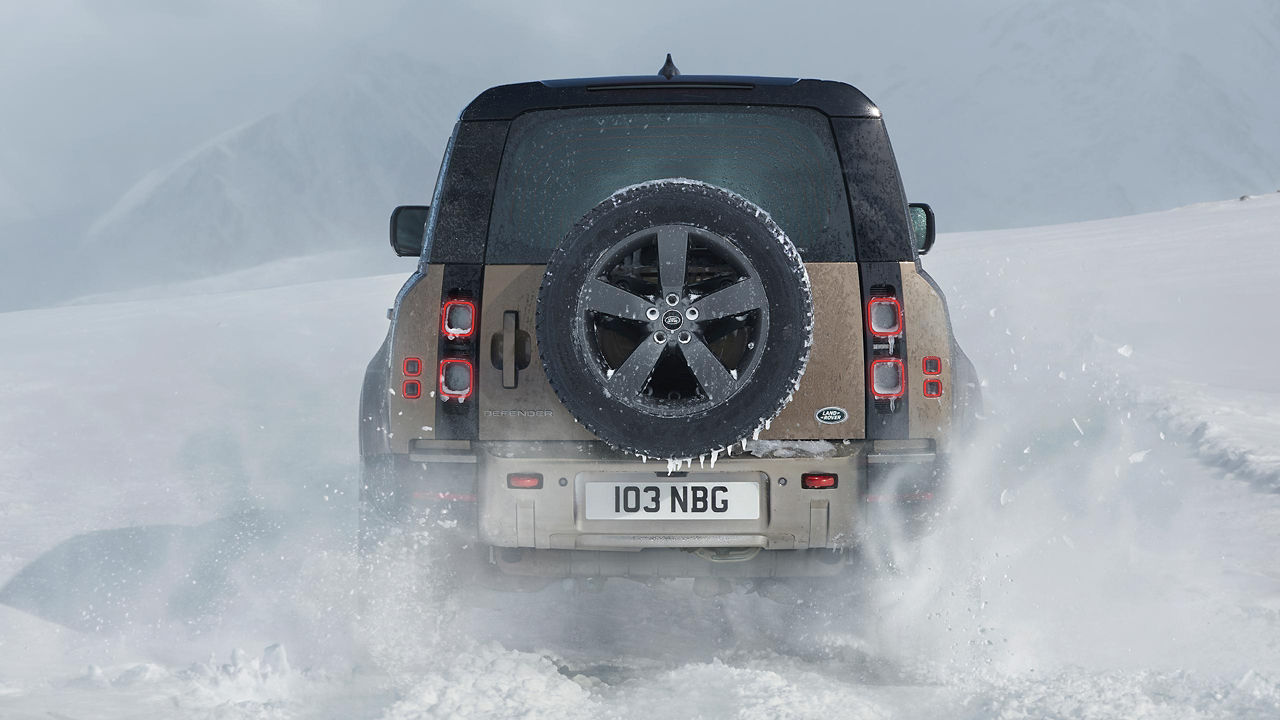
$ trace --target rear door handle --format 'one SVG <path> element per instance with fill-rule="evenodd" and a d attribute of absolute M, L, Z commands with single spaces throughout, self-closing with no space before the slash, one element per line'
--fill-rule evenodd
<path fill-rule="evenodd" d="M 518 328 L 518 313 L 514 311 L 505 311 L 503 316 L 502 369 L 502 379 L 503 387 L 507 389 L 516 388 L 518 380 L 517 375 L 516 351 Z"/>

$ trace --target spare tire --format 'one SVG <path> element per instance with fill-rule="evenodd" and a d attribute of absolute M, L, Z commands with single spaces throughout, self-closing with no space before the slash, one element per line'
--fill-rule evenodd
<path fill-rule="evenodd" d="M 724 448 L 750 436 L 783 410 L 805 370 L 812 338 L 812 299 L 807 272 L 793 244 L 765 211 L 732 191 L 695 181 L 670 178 L 621 189 L 585 214 L 550 257 L 538 296 L 537 337 L 545 373 L 562 403 L 583 426 L 614 447 L 640 455 L 671 459 L 695 457 Z"/>

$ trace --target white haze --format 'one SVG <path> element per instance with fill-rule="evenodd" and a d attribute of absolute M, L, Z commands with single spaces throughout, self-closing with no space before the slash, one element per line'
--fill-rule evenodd
<path fill-rule="evenodd" d="M 203 3 L 176 10 L 147 3 L 54 3 L 4 10 L 0 18 L 0 72 L 9 108 L 0 123 L 0 308 L 41 306 L 91 292 L 216 273 L 306 251 L 382 245 L 386 214 L 394 204 L 427 201 L 451 119 L 470 97 L 488 85 L 536 78 L 654 72 L 668 50 L 685 72 L 763 74 L 834 78 L 860 86 L 884 109 L 911 198 L 933 203 L 945 230 L 995 228 L 1118 215 L 1264 191 L 1280 187 L 1280 95 L 1268 91 L 1280 56 L 1280 10 L 1270 0 L 1093 2 L 991 0 L 967 4 L 933 2 L 900 7 L 848 4 L 785 6 L 734 3 L 613 5 L 581 3 L 547 5 L 488 3 L 438 8 L 385 2 L 355 8 L 338 3 Z"/>
<path fill-rule="evenodd" d="M 253 718 L 604 717 L 664 717 L 1273 718 L 1280 716 L 1280 378 L 1274 372 L 1280 206 L 1279 6 L 1269 0 L 1206 3 L 1176 0 L 787 5 L 756 3 L 476 3 L 204 2 L 58 1 L 0 6 L 0 571 L 0 718 Z M 935 205 L 947 231 L 923 263 L 946 290 L 957 334 L 987 384 L 984 427 L 960 464 L 951 509 L 919 546 L 880 535 L 872 548 L 885 565 L 841 585 L 696 598 L 688 582 L 608 582 L 601 591 L 557 584 L 538 594 L 450 594 L 430 577 L 415 591 L 392 556 L 383 567 L 380 608 L 359 617 L 353 568 L 357 401 L 364 365 L 387 329 L 384 313 L 414 262 L 389 257 L 385 216 L 394 204 L 427 201 L 452 118 L 484 86 L 537 78 L 654 72 L 668 50 L 684 72 L 817 76 L 855 83 L 883 107 L 911 198 Z"/>

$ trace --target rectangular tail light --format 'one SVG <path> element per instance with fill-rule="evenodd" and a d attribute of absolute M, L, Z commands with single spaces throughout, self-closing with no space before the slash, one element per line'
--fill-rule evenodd
<path fill-rule="evenodd" d="M 871 334 L 877 337 L 893 337 L 902 334 L 902 316 L 901 307 L 896 297 L 872 297 L 867 304 L 867 326 Z"/>
<path fill-rule="evenodd" d="M 507 475 L 507 483 L 509 488 L 520 489 L 537 489 L 542 487 L 543 482 L 543 478 L 541 474 L 531 473 L 513 473 Z"/>
<path fill-rule="evenodd" d="M 825 489 L 836 488 L 838 485 L 838 475 L 833 473 L 804 473 L 802 476 L 802 487 L 806 489 Z"/>
<path fill-rule="evenodd" d="M 443 400 L 455 399 L 461 402 L 472 395 L 474 383 L 474 371 L 472 363 L 468 359 L 458 358 L 447 358 L 440 361 L 439 368 L 439 392 Z"/>
<path fill-rule="evenodd" d="M 441 333 L 451 340 L 469 338 L 474 334 L 476 310 L 474 303 L 468 300 L 452 299 L 444 303 L 441 314 Z"/>
<path fill-rule="evenodd" d="M 888 400 L 902 397 L 905 389 L 905 368 L 902 359 L 891 357 L 874 359 L 869 369 L 871 392 L 876 400 Z"/>
<path fill-rule="evenodd" d="M 416 357 L 406 357 L 403 362 L 403 372 L 406 377 L 416 377 L 421 375 L 422 367 L 422 362 L 420 358 Z"/>

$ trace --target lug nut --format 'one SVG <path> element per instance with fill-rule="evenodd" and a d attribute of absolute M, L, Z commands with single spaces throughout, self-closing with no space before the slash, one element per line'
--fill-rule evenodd
<path fill-rule="evenodd" d="M 689 307 L 686 311 L 686 318 L 689 320 L 696 320 L 699 314 L 699 313 L 696 307 Z"/>
<path fill-rule="evenodd" d="M 665 333 L 661 332 L 656 332 L 653 337 L 654 341 L 659 344 L 663 344 L 667 341 L 667 337 Z"/>
<path fill-rule="evenodd" d="M 683 344 L 687 343 L 691 341 L 691 334 L 687 331 L 681 331 L 678 336 L 679 342 Z"/>
<path fill-rule="evenodd" d="M 658 319 L 659 315 L 659 310 L 655 307 L 651 307 L 646 310 L 646 316 L 650 321 Z"/>
<path fill-rule="evenodd" d="M 680 299 L 678 295 L 674 293 L 670 293 L 666 295 L 666 302 L 672 306 L 677 305 Z"/>

